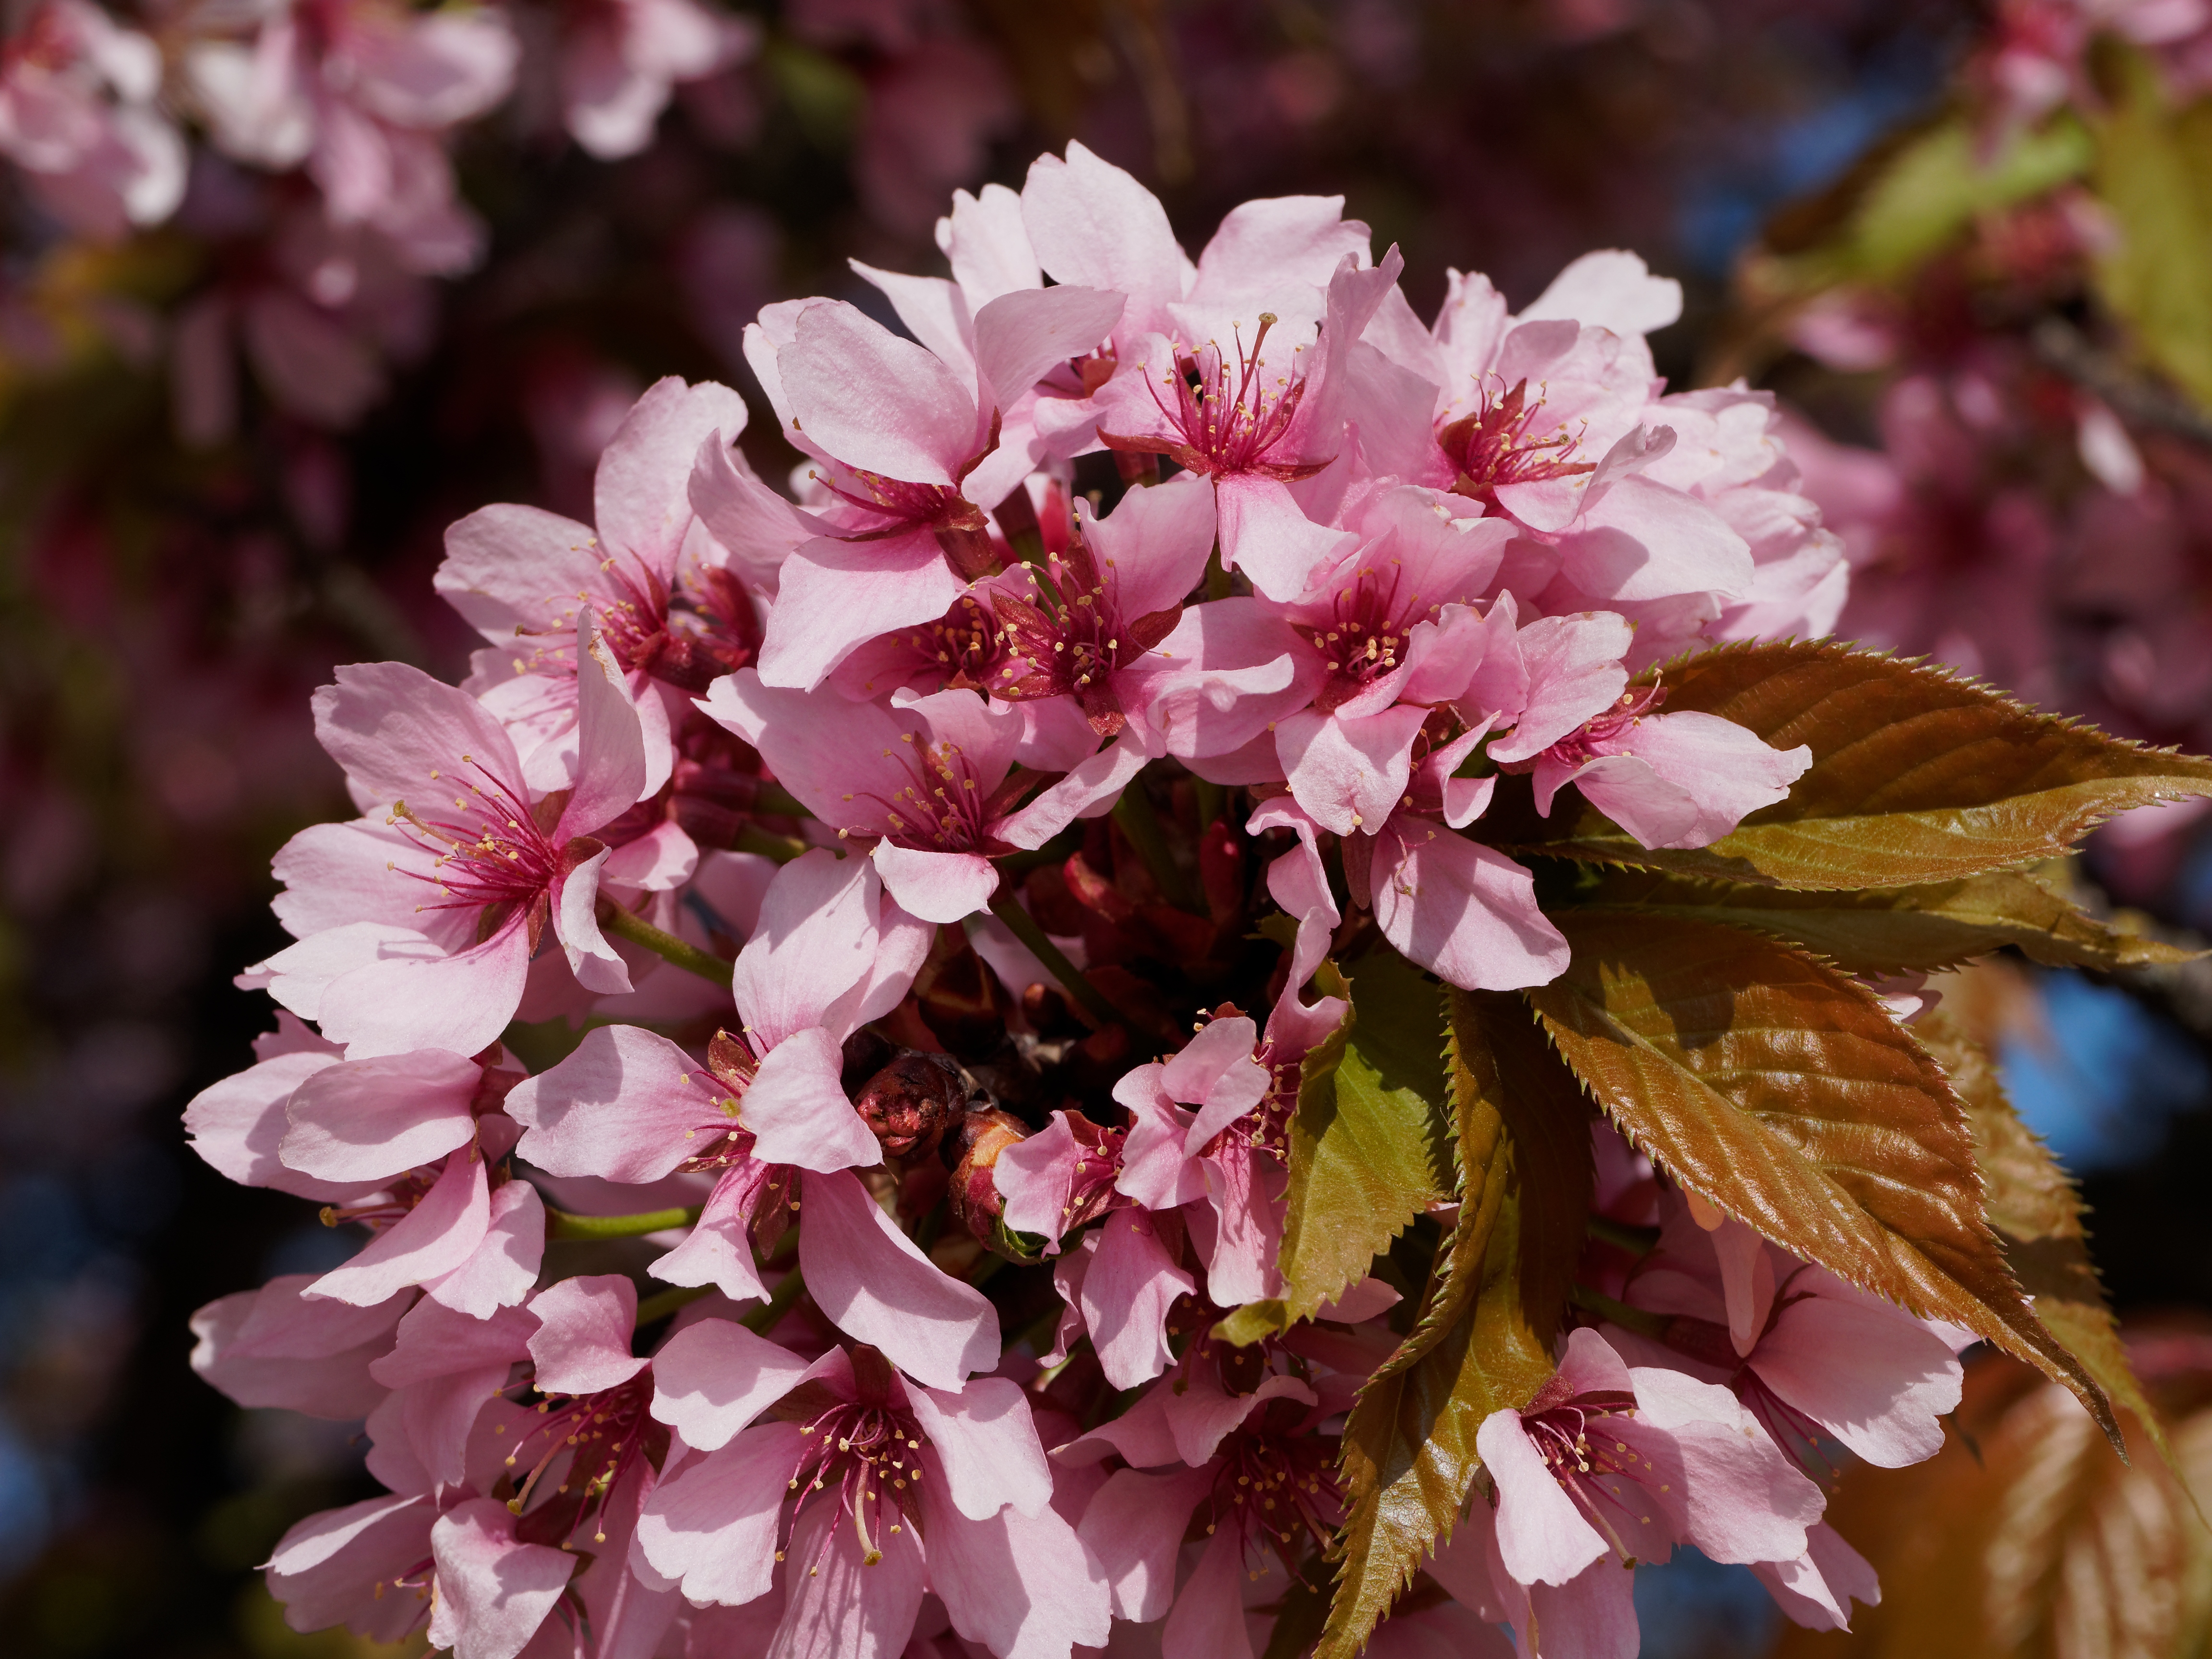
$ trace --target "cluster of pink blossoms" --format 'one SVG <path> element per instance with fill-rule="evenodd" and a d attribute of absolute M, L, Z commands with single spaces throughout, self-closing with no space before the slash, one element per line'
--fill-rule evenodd
<path fill-rule="evenodd" d="M 1767 398 L 1741 388 L 1662 396 L 1643 336 L 1674 319 L 1679 293 L 1625 252 L 1583 258 L 1517 316 L 1481 276 L 1460 276 L 1426 327 L 1335 198 L 1249 202 L 1192 262 L 1138 183 L 1076 145 L 940 222 L 950 280 L 868 270 L 908 332 L 826 298 L 769 306 L 746 349 L 800 464 L 787 500 L 735 449 L 747 410 L 727 388 L 665 380 L 641 398 L 603 453 L 590 526 L 524 506 L 489 506 L 452 526 L 438 588 L 488 642 L 459 688 L 395 663 L 343 668 L 314 709 L 362 816 L 302 831 L 276 860 L 290 945 L 243 976 L 283 1008 L 252 1067 L 196 1099 L 186 1122 L 210 1164 L 368 1231 L 351 1259 L 203 1309 L 195 1365 L 238 1401 L 365 1420 L 378 1496 L 295 1526 L 267 1565 L 292 1623 L 394 1639 L 420 1627 L 465 1659 L 568 1655 L 1062 1656 L 1150 1640 L 1172 1659 L 1253 1653 L 1342 1518 L 1335 1437 L 1410 1310 L 1380 1278 L 1353 1285 L 1286 1334 L 1238 1348 L 1212 1333 L 1225 1311 L 1280 1294 L 1287 1135 L 1302 1061 L 1348 1012 L 1309 986 L 1323 958 L 1393 951 L 1455 987 L 1503 991 L 1549 981 L 1569 957 L 1524 866 L 1479 836 L 1501 775 L 1524 774 L 1537 811 L 1585 799 L 1648 847 L 1699 848 L 1785 794 L 1809 757 L 1665 701 L 1644 669 L 1699 641 L 1825 630 L 1844 598 L 1841 549 L 1797 491 Z M 1596 1207 L 1611 1223 L 1583 1263 L 1588 1314 L 1535 1400 L 1485 1422 L 1471 1510 L 1375 1653 L 1496 1649 L 1628 1658 L 1638 1643 L 1626 1567 L 1686 1545 L 1758 1570 L 1792 1617 L 1833 1626 L 1877 1592 L 1863 1560 L 1820 1522 L 1831 1467 L 1926 1457 L 1959 1391 L 1960 1335 L 1855 1290 L 1680 1194 L 1601 1128 Z M 1123 492 L 1077 491 L 1078 463 Z"/>

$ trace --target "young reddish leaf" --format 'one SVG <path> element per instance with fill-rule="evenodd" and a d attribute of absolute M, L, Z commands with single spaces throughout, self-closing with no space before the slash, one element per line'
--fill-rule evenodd
<path fill-rule="evenodd" d="M 1722 925 L 1594 908 L 1556 914 L 1574 951 L 1567 973 L 1529 994 L 1562 1055 L 1617 1124 L 1680 1182 L 1787 1249 L 1923 1316 L 1949 1319 L 2035 1364 L 2075 1391 L 2118 1444 L 2112 1407 L 2093 1376 L 2033 1316 L 1986 1221 L 1967 1117 L 1940 1067 L 1862 983 L 1787 945 Z"/>
<path fill-rule="evenodd" d="M 1799 891 L 1640 870 L 1607 871 L 1594 892 L 1599 902 L 1735 926 L 1790 939 L 1855 974 L 1878 975 L 1947 969 L 2010 945 L 2041 963 L 2104 969 L 2189 962 L 2192 954 L 2148 938 L 2123 933 L 2077 907 L 2066 895 L 2029 872 L 2002 872 L 1947 883 L 1854 891 Z"/>
<path fill-rule="evenodd" d="M 1970 1365 L 1954 1433 L 1936 1458 L 1906 1469 L 1853 1469 L 1826 1510 L 1826 1522 L 1865 1554 L 1881 1578 L 1881 1603 L 1856 1608 L 1849 1634 L 1790 1630 L 1777 1649 L 1777 1659 L 2147 1659 L 2199 1652 L 2212 1615 L 2212 1536 L 2196 1516 L 2191 1496 L 2212 1496 L 2212 1413 L 2200 1409 L 2212 1380 L 2203 1364 L 2206 1339 L 2192 1331 L 2172 1346 L 2194 1352 L 2196 1364 L 2160 1379 L 2145 1367 L 2153 1395 L 2183 1412 L 2172 1426 L 2181 1481 L 2154 1461 L 2120 1463 L 2066 1393 L 1999 1357 Z"/>
<path fill-rule="evenodd" d="M 1375 1255 L 1431 1203 L 1446 1200 L 1450 1190 L 1440 985 L 1386 949 L 1359 961 L 1349 990 L 1353 1012 L 1336 1034 L 1305 1056 L 1298 1107 L 1291 1121 L 1287 1206 L 1280 1261 L 1285 1296 L 1237 1310 L 1215 1328 L 1222 1339 L 1244 1345 L 1309 1316 L 1323 1303 L 1368 1273 Z"/>
<path fill-rule="evenodd" d="M 1356 1654 L 1437 1539 L 1449 1537 L 1479 1463 L 1474 1437 L 1491 1412 L 1525 1403 L 1554 1369 L 1551 1352 L 1583 1242 L 1592 1181 L 1587 1098 L 1547 1047 L 1519 996 L 1450 992 L 1452 1082 L 1462 1202 L 1457 1222 L 1433 1268 L 1419 1321 L 1403 1344 L 1364 1387 L 1348 1419 L 1340 1452 L 1347 1502 L 1345 1523 L 1332 1553 L 1341 1562 L 1336 1595 L 1316 1659 Z"/>
<path fill-rule="evenodd" d="M 1990 1057 L 1948 1011 L 1939 1007 L 1914 1024 L 1914 1035 L 1942 1066 L 1967 1112 L 1986 1192 L 1986 1214 L 2039 1321 L 2075 1356 L 2114 1403 L 2143 1425 L 2160 1456 L 2172 1467 L 2173 1455 L 2160 1421 L 2145 1401 L 2088 1252 L 2081 1201 L 2072 1182 L 2040 1139 L 2017 1116 Z"/>
<path fill-rule="evenodd" d="M 1667 686 L 1666 711 L 1701 711 L 1735 721 L 1781 749 L 1808 744 L 1814 759 L 1785 800 L 1752 814 L 1735 832 L 1705 849 L 1648 851 L 1592 810 L 1557 804 L 1548 823 L 1509 808 L 1489 834 L 1503 848 L 1808 890 L 1889 887 L 1955 880 L 2057 855 L 2107 817 L 2139 805 L 2212 793 L 2212 760 L 2126 743 L 2075 721 L 2047 716 L 1943 669 L 1823 641 L 1729 647 L 1677 660 L 1654 672 Z"/>

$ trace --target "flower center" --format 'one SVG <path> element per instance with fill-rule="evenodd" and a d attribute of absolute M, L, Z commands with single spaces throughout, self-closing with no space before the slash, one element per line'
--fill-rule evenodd
<path fill-rule="evenodd" d="M 918 850 L 975 852 L 985 847 L 985 797 L 961 747 L 950 742 L 930 744 L 908 732 L 902 737 L 908 750 L 906 764 L 913 781 L 887 798 L 871 797 L 884 808 L 888 823 L 887 836 L 894 844 Z"/>
<path fill-rule="evenodd" d="M 520 1516 L 541 1481 L 566 1453 L 573 1453 L 560 1478 L 554 1498 L 530 1514 L 517 1532 L 529 1541 L 564 1545 L 574 1538 L 588 1516 L 595 1518 L 592 1542 L 605 1544 L 604 1505 L 608 1493 L 641 1460 L 649 1457 L 656 1438 L 665 1443 L 665 1433 L 648 1414 L 653 1383 L 649 1368 L 614 1388 L 580 1397 L 548 1394 L 536 1407 L 540 1420 L 522 1434 L 504 1463 L 510 1470 L 534 1457 L 508 1509 Z"/>
<path fill-rule="evenodd" d="M 1435 615 L 1440 607 L 1433 603 L 1425 607 L 1419 593 L 1400 597 L 1401 570 L 1394 560 L 1386 575 L 1372 568 L 1362 568 L 1333 599 L 1328 617 L 1305 623 L 1304 631 L 1326 662 L 1327 678 L 1314 702 L 1317 712 L 1329 713 L 1395 670 L 1403 659 L 1412 626 Z"/>
<path fill-rule="evenodd" d="M 831 1490 L 841 1516 L 850 1518 L 867 1565 L 881 1559 L 880 1537 L 901 1531 L 908 1505 L 915 1500 L 910 1490 L 922 1480 L 921 1433 L 910 1414 L 885 1404 L 837 1401 L 802 1427 L 803 1448 L 787 1488 L 801 1495 Z M 835 1529 L 823 1533 L 824 1549 Z"/>
<path fill-rule="evenodd" d="M 1267 333 L 1279 319 L 1272 313 L 1261 313 L 1255 340 L 1245 348 L 1238 325 L 1235 354 L 1224 354 L 1215 342 L 1195 352 L 1178 346 L 1172 370 L 1154 381 L 1146 363 L 1136 367 L 1173 438 L 1159 439 L 1100 433 L 1101 441 L 1115 450 L 1164 453 L 1188 470 L 1208 476 L 1250 472 L 1285 480 L 1312 476 L 1327 463 L 1273 462 L 1268 456 L 1288 434 L 1307 386 L 1302 367 L 1271 376 L 1261 355 Z"/>
<path fill-rule="evenodd" d="M 1641 717 L 1664 702 L 1664 686 L 1656 683 L 1649 687 L 1629 687 L 1612 706 L 1545 750 L 1546 757 L 1568 767 L 1577 767 L 1596 755 L 1613 752 L 1604 747 L 1636 725 Z"/>
<path fill-rule="evenodd" d="M 1546 428 L 1538 423 L 1543 401 L 1540 392 L 1534 403 L 1527 402 L 1525 379 L 1502 393 L 1486 386 L 1478 410 L 1446 426 L 1438 435 L 1444 453 L 1459 469 L 1453 491 L 1496 505 L 1494 492 L 1501 485 L 1530 483 L 1592 472 L 1595 464 L 1575 460 L 1581 434 L 1560 425 Z"/>
<path fill-rule="evenodd" d="M 559 873 L 560 853 L 537 823 L 530 805 L 504 782 L 465 754 L 461 764 L 477 774 L 483 782 L 471 781 L 452 797 L 453 818 L 431 818 L 396 799 L 386 823 L 400 826 L 416 844 L 438 854 L 432 872 L 401 872 L 436 886 L 441 899 L 417 909 L 469 908 L 530 902 L 548 890 Z M 449 782 L 439 769 L 430 770 L 429 780 L 443 786 Z"/>
<path fill-rule="evenodd" d="M 1328 1545 L 1341 1515 L 1341 1493 L 1334 1466 L 1334 1443 L 1314 1434 L 1283 1435 L 1263 1430 L 1241 1430 L 1224 1442 L 1218 1455 L 1222 1462 L 1208 1498 L 1207 1536 L 1225 1524 L 1240 1534 L 1248 1552 L 1265 1543 L 1289 1569 L 1310 1540 L 1316 1547 Z M 1247 1572 L 1254 1579 L 1264 1575 L 1265 1566 Z"/>

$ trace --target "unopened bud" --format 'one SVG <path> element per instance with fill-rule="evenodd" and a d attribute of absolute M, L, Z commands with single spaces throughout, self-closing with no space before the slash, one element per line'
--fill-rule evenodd
<path fill-rule="evenodd" d="M 961 1114 L 966 1091 L 957 1064 L 948 1057 L 905 1049 L 871 1076 L 854 1097 L 855 1108 L 889 1155 L 921 1157 L 935 1150 L 948 1127 Z"/>
<path fill-rule="evenodd" d="M 1004 1201 L 995 1185 L 994 1165 L 1003 1150 L 1028 1137 L 1029 1130 L 1018 1119 L 997 1108 L 967 1112 L 957 1128 L 960 1156 L 947 1190 L 947 1203 L 954 1218 L 993 1251 L 1018 1261 L 1033 1261 L 1040 1258 L 1045 1241 L 1008 1230 L 1002 1221 Z"/>

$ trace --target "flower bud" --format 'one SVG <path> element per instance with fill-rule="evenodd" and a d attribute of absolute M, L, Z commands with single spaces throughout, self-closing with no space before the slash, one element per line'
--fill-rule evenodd
<path fill-rule="evenodd" d="M 1000 1152 L 1027 1137 L 1030 1130 L 1016 1117 L 994 1107 L 969 1111 L 961 1121 L 957 1132 L 960 1155 L 946 1194 L 951 1217 L 994 1252 L 1020 1263 L 1040 1260 L 1046 1241 L 1007 1229 L 1002 1219 L 1004 1202 L 995 1186 L 994 1166 Z"/>
<path fill-rule="evenodd" d="M 896 1157 L 924 1157 L 936 1149 L 947 1128 L 960 1114 L 967 1094 L 957 1064 L 949 1057 L 906 1048 L 870 1077 L 854 1097 L 856 1109 L 888 1154 Z"/>

